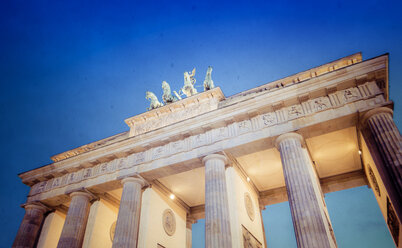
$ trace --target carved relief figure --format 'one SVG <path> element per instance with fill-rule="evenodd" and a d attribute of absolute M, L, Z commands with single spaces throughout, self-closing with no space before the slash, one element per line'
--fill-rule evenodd
<path fill-rule="evenodd" d="M 346 101 L 349 101 L 354 100 L 358 98 L 359 98 L 359 96 L 357 90 L 358 89 L 352 88 L 348 89 L 347 88 L 344 92 L 344 96 Z"/>
<path fill-rule="evenodd" d="M 191 73 L 187 72 L 184 72 L 184 85 L 182 89 L 181 89 L 184 94 L 188 97 L 189 97 L 198 93 L 194 86 L 194 85 L 196 81 L 194 77 L 195 75 L 195 68 L 194 68 Z"/>
<path fill-rule="evenodd" d="M 205 78 L 203 86 L 204 84 L 204 91 L 206 91 L 214 88 L 215 87 L 213 81 L 211 77 L 212 69 L 213 69 L 212 66 L 208 66 L 207 72 Z"/>
<path fill-rule="evenodd" d="M 314 102 L 315 110 L 318 111 L 322 110 L 327 108 L 327 106 L 320 97 L 319 99 L 314 100 Z"/>
<path fill-rule="evenodd" d="M 162 84 L 163 94 L 162 99 L 165 104 L 173 103 L 174 102 L 181 99 L 181 97 L 175 92 L 176 97 L 171 94 L 171 89 L 169 84 L 165 81 L 163 81 Z"/>
<path fill-rule="evenodd" d="M 293 105 L 295 106 L 291 106 L 288 110 L 288 118 L 291 119 L 295 118 L 302 115 L 303 113 L 302 114 L 302 109 L 300 105 Z"/>
<path fill-rule="evenodd" d="M 157 98 L 154 93 L 153 93 L 149 91 L 146 92 L 146 96 L 145 98 L 151 102 L 150 105 L 150 107 L 146 109 L 149 110 L 155 109 L 162 106 L 163 106 L 163 104 L 159 102 Z"/>
<path fill-rule="evenodd" d="M 275 124 L 276 124 L 277 120 L 275 113 L 268 113 L 263 115 L 262 116 L 262 117 L 264 125 L 269 126 Z"/>

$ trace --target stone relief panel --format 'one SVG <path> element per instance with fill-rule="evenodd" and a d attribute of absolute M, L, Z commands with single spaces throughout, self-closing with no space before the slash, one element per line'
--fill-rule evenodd
<path fill-rule="evenodd" d="M 313 100 L 309 101 L 313 106 L 313 110 L 314 112 L 318 112 L 329 108 L 331 107 L 331 105 L 330 101 L 328 97 L 320 97 Z"/>
<path fill-rule="evenodd" d="M 119 158 L 111 161 L 102 163 L 90 168 L 85 168 L 44 182 L 40 182 L 31 187 L 30 196 L 70 184 L 75 183 L 109 173 L 115 172 L 123 168 L 130 168 L 134 166 L 154 160 L 164 158 L 180 152 L 188 151 L 195 148 L 250 132 L 252 132 L 280 124 L 288 120 L 292 120 L 308 115 L 310 111 L 303 110 L 302 104 L 308 104 L 312 114 L 324 110 L 341 106 L 346 103 L 362 99 L 357 87 L 353 87 L 348 89 L 335 92 L 326 97 L 319 97 L 300 104 L 282 108 L 275 111 L 266 113 L 253 117 L 258 125 L 252 125 L 251 120 L 246 120 L 231 123 L 226 126 L 213 129 L 209 131 L 196 135 L 191 136 L 182 140 L 171 142 L 165 145 L 148 149 L 147 151 L 135 153 L 123 158 Z M 370 82 L 363 85 L 368 88 L 367 92 L 372 93 L 374 92 L 379 93 L 378 88 L 374 82 Z M 366 101 L 372 101 L 376 104 L 385 101 L 383 97 L 378 99 L 374 97 Z"/>
<path fill-rule="evenodd" d="M 304 113 L 303 110 L 302 106 L 300 104 L 298 105 L 294 105 L 287 108 L 287 118 L 288 120 L 292 120 L 297 118 L 303 116 Z"/>
<path fill-rule="evenodd" d="M 207 134 L 205 133 L 200 133 L 202 134 L 195 135 L 190 137 L 191 145 L 192 148 L 194 148 L 202 146 L 206 144 L 207 144 Z"/>
<path fill-rule="evenodd" d="M 167 235 L 171 236 L 175 233 L 176 227 L 176 223 L 175 216 L 172 210 L 170 209 L 166 209 L 163 213 L 162 220 L 162 224 L 165 231 Z"/>
<path fill-rule="evenodd" d="M 351 88 L 341 91 L 344 99 L 346 102 L 350 102 L 355 101 L 359 99 L 360 99 L 360 94 L 358 89 L 354 87 L 352 88 Z"/>
<path fill-rule="evenodd" d="M 372 187 L 378 196 L 380 197 L 381 195 L 380 189 L 376 178 L 372 169 L 370 165 L 368 165 L 368 173 L 371 180 L 373 186 Z"/>
<path fill-rule="evenodd" d="M 165 146 L 161 146 L 153 148 L 152 149 L 152 159 L 157 159 L 163 156 L 166 149 L 166 144 Z"/>
<path fill-rule="evenodd" d="M 213 142 L 214 142 L 225 139 L 229 137 L 229 131 L 227 127 L 222 127 L 215 129 L 211 131 L 212 141 Z"/>
<path fill-rule="evenodd" d="M 261 116 L 264 126 L 271 126 L 277 124 L 277 118 L 275 113 L 271 112 L 269 113 L 268 113 L 261 115 Z"/>
<path fill-rule="evenodd" d="M 392 205 L 388 197 L 387 198 L 387 224 L 391 233 L 395 243 L 396 243 L 396 246 L 398 246 L 399 240 L 399 236 L 400 224 L 397 217 Z"/>
<path fill-rule="evenodd" d="M 247 133 L 248 132 L 252 131 L 252 125 L 250 120 L 245 120 L 237 123 L 239 124 L 237 125 L 239 134 Z"/>
<path fill-rule="evenodd" d="M 244 203 L 246 211 L 251 221 L 254 221 L 255 217 L 255 210 L 253 202 L 251 197 L 249 193 L 247 191 L 244 195 Z"/>
<path fill-rule="evenodd" d="M 261 248 L 263 247 L 261 242 L 259 242 L 242 224 L 242 229 L 243 243 L 243 247 L 246 248 Z"/>
<path fill-rule="evenodd" d="M 206 112 L 216 109 L 219 101 L 219 99 L 209 98 L 199 99 L 200 102 L 195 102 L 191 103 L 178 107 L 171 109 L 172 112 L 164 113 L 158 112 L 157 116 L 151 117 L 144 117 L 141 119 L 135 118 L 131 118 L 125 121 L 130 127 L 132 135 L 137 135 L 169 125 L 183 120 L 188 119 Z"/>

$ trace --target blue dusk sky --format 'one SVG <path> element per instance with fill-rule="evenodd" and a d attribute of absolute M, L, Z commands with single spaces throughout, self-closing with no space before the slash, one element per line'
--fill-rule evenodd
<path fill-rule="evenodd" d="M 402 120 L 401 105 L 402 93 L 402 32 L 401 1 L 320 1 L 314 2 L 294 1 L 182 1 L 82 1 L 3 0 L 0 4 L 0 103 L 1 165 L 0 246 L 10 248 L 25 211 L 18 206 L 25 202 L 29 188 L 22 183 L 16 174 L 51 163 L 50 156 L 128 130 L 124 119 L 144 112 L 149 103 L 145 98 L 145 91 L 150 90 L 161 96 L 161 83 L 164 79 L 177 91 L 183 83 L 183 72 L 196 67 L 198 83 L 202 82 L 208 65 L 215 67 L 212 76 L 215 83 L 228 96 L 361 51 L 365 60 L 388 52 L 390 57 L 390 98 L 396 102 L 394 118 L 400 129 Z M 339 247 L 385 248 L 394 246 L 371 189 L 361 187 L 325 195 L 326 200 Z M 263 217 L 269 248 L 296 247 L 288 202 L 266 207 Z M 193 228 L 193 247 L 204 247 L 204 221 L 200 220 Z"/>

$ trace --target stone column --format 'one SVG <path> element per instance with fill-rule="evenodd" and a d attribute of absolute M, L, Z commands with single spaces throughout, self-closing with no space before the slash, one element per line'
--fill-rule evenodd
<path fill-rule="evenodd" d="M 13 244 L 12 247 L 19 248 L 29 248 L 34 247 L 39 235 L 39 231 L 43 222 L 44 218 L 44 214 L 48 211 L 48 208 L 43 205 L 39 203 L 28 203 L 23 206 L 25 209 L 25 214 Z"/>
<path fill-rule="evenodd" d="M 146 184 L 145 180 L 138 178 L 133 177 L 129 177 L 122 180 L 123 188 L 118 215 L 113 243 L 113 248 L 133 248 L 137 247 L 138 239 L 139 224 L 140 210 L 141 201 L 142 189 Z"/>
<path fill-rule="evenodd" d="M 306 159 L 302 146 L 303 142 L 303 137 L 296 133 L 287 133 L 278 137 L 276 141 L 276 146 L 280 152 L 290 208 L 298 247 L 301 248 L 325 248 L 330 247 L 330 243 L 325 224 L 321 211 L 320 206 L 313 184 L 317 184 L 317 181 L 312 179 L 309 166 L 311 166 Z"/>
<path fill-rule="evenodd" d="M 229 211 L 226 183 L 225 172 L 226 157 L 218 154 L 212 154 L 205 157 L 203 160 L 205 167 L 205 224 L 206 248 L 232 248 L 231 237 Z"/>
<path fill-rule="evenodd" d="M 192 246 L 192 224 L 193 224 L 197 222 L 194 218 L 187 216 L 186 223 L 186 248 L 191 248 Z"/>
<path fill-rule="evenodd" d="M 390 109 L 385 107 L 381 107 L 369 111 L 362 117 L 363 134 L 380 175 L 389 195 L 391 201 L 400 220 L 402 220 L 402 139 L 399 131 L 394 122 L 392 116 L 394 112 Z"/>
<path fill-rule="evenodd" d="M 94 197 L 91 193 L 82 191 L 70 193 L 71 200 L 62 231 L 57 248 L 80 248 L 82 245 L 84 237 L 91 203 L 90 202 Z"/>

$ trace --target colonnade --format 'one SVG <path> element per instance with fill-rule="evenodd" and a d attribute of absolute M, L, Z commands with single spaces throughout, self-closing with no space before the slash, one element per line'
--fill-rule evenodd
<path fill-rule="evenodd" d="M 299 133 L 285 133 L 276 138 L 276 146 L 280 153 L 290 208 L 298 247 L 303 248 L 315 248 L 336 247 L 336 242 L 331 232 L 330 223 L 324 200 L 320 191 L 319 180 L 315 176 L 310 157 L 304 148 L 304 139 Z M 382 180 L 384 181 L 399 218 L 401 217 L 402 173 L 401 136 L 392 119 L 392 110 L 385 108 L 378 108 L 366 113 L 362 119 L 362 128 L 366 141 L 370 143 L 371 152 L 377 154 L 380 162 L 378 165 Z M 226 157 L 219 154 L 211 154 L 203 158 L 205 169 L 205 224 L 206 248 L 231 248 L 232 244 L 227 187 L 225 173 Z M 144 179 L 137 177 L 122 178 L 123 192 L 121 198 L 113 243 L 113 248 L 136 247 L 138 242 L 138 233 L 140 218 L 142 189 L 147 184 Z M 80 191 L 70 193 L 71 201 L 62 232 L 58 244 L 59 248 L 66 247 L 73 248 L 82 246 L 91 201 L 96 197 L 87 191 Z M 12 247 L 34 247 L 45 215 L 50 210 L 45 206 L 37 201 L 24 205 L 26 212 Z M 187 238 L 186 247 L 191 247 L 191 226 L 195 221 L 188 218 L 186 233 Z"/>

